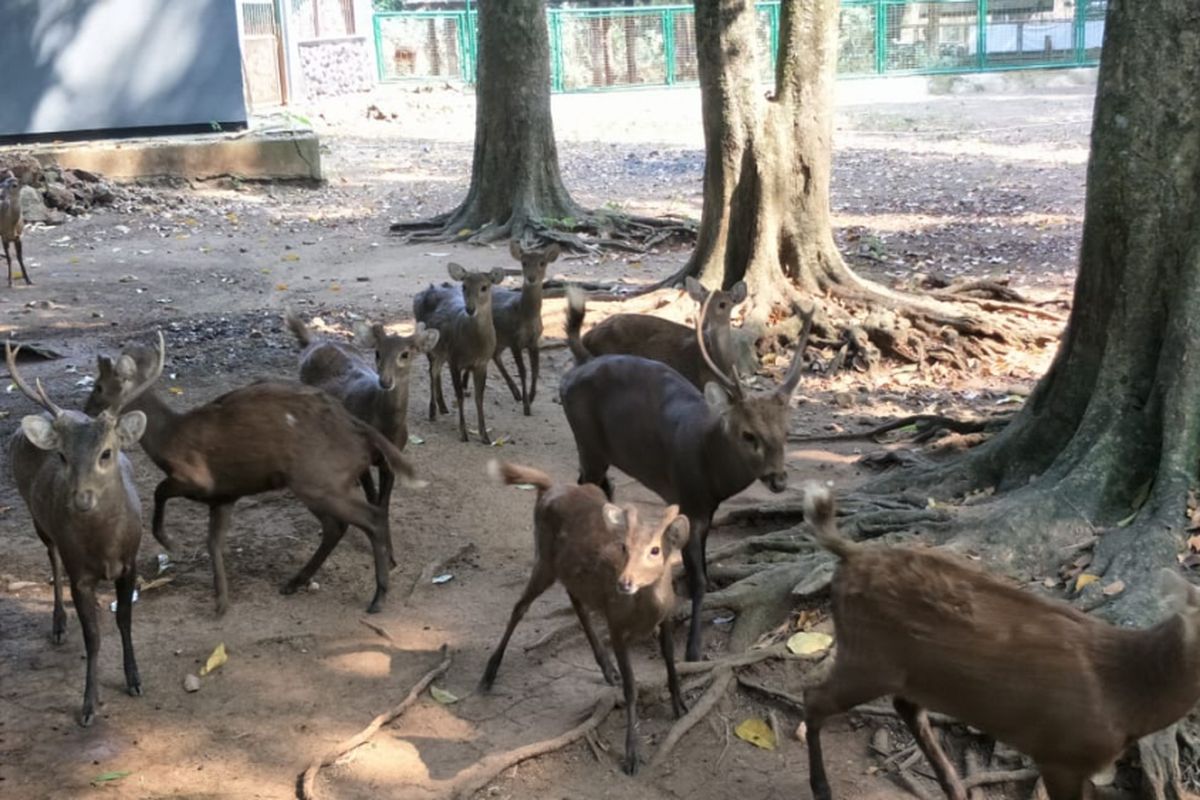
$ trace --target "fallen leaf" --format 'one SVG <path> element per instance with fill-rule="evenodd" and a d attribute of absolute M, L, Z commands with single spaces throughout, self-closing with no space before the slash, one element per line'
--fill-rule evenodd
<path fill-rule="evenodd" d="M 454 576 L 450 573 L 445 573 L 440 575 L 439 575 L 432 578 L 432 584 L 444 584 L 452 580 Z"/>
<path fill-rule="evenodd" d="M 282 256 L 281 260 L 287 262 L 296 262 L 300 260 L 300 256 L 295 253 L 288 253 Z"/>
<path fill-rule="evenodd" d="M 184 394 L 184 390 L 180 387 L 176 386 L 172 386 L 168 388 L 168 392 L 173 395 L 180 396 Z"/>
<path fill-rule="evenodd" d="M 1123 581 L 1118 579 L 1103 588 L 1102 593 L 1107 596 L 1114 596 L 1124 591 L 1125 585 Z"/>
<path fill-rule="evenodd" d="M 792 635 L 787 641 L 787 648 L 795 655 L 809 655 L 827 650 L 833 644 L 833 638 L 828 634 L 820 632 L 802 632 Z"/>
<path fill-rule="evenodd" d="M 279 291 L 285 291 L 288 289 L 288 285 L 285 283 L 278 283 L 275 288 Z"/>
<path fill-rule="evenodd" d="M 199 672 L 199 676 L 204 676 L 213 672 L 227 662 L 228 658 L 224 642 L 218 644 L 208 658 L 206 663 Z"/>
<path fill-rule="evenodd" d="M 423 444 L 426 442 L 423 438 L 416 435 L 410 434 L 409 439 L 409 443 L 417 445 Z"/>
<path fill-rule="evenodd" d="M 91 785 L 99 785 L 120 780 L 132 774 L 131 771 L 109 771 L 101 774 L 92 779 Z"/>
<path fill-rule="evenodd" d="M 513 484 L 516 488 L 529 491 L 536 488 L 533 484 L 525 483 L 516 483 L 518 484 Z"/>
<path fill-rule="evenodd" d="M 342 288 L 338 285 L 334 284 L 329 287 L 329 290 L 333 292 L 340 292 Z"/>
<path fill-rule="evenodd" d="M 456 695 L 446 690 L 441 689 L 435 686 L 430 686 L 430 693 L 434 700 L 439 703 L 445 705 L 456 703 L 459 699 Z"/>
<path fill-rule="evenodd" d="M 1116 523 L 1117 527 L 1126 527 L 1131 524 L 1138 514 L 1138 510 L 1136 510 L 1126 517 L 1120 520 Z"/>
<path fill-rule="evenodd" d="M 1086 586 L 1099 580 L 1099 576 L 1083 573 L 1076 578 L 1075 591 L 1079 591 Z"/>
<path fill-rule="evenodd" d="M 168 584 L 175 580 L 175 576 L 161 576 L 150 581 L 144 584 L 140 587 L 143 592 L 159 588 Z"/>
<path fill-rule="evenodd" d="M 738 724 L 734 731 L 736 736 L 756 746 L 766 750 L 774 750 L 776 746 L 776 741 L 774 733 L 768 723 L 758 718 L 749 718 Z"/>

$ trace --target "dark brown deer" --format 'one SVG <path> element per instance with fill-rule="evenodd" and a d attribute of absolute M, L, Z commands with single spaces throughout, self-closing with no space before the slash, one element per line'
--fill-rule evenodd
<path fill-rule="evenodd" d="M 10 169 L 0 181 L 0 241 L 3 245 L 8 271 L 8 288 L 13 287 L 12 264 L 10 244 L 15 245 L 15 251 L 22 275 L 27 285 L 32 285 L 23 260 L 23 251 L 22 236 L 24 224 L 20 200 L 21 185 Z"/>
<path fill-rule="evenodd" d="M 20 494 L 30 512 L 37 535 L 47 548 L 53 576 L 52 642 L 62 644 L 67 626 L 61 588 L 61 567 L 65 567 L 86 650 L 86 677 L 80 724 L 86 727 L 93 723 L 98 697 L 96 677 L 100 638 L 95 590 L 99 580 L 113 580 L 117 595 L 116 619 L 122 642 L 126 691 L 132 696 L 141 696 L 142 690 L 131 634 L 133 593 L 136 585 L 136 558 L 142 535 L 141 507 L 128 458 L 121 450 L 135 444 L 146 429 L 146 416 L 139 410 L 121 414 L 121 403 L 93 418 L 79 412 L 60 408 L 49 397 L 38 380 L 35 391 L 23 380 L 16 366 L 16 351 L 6 342 L 6 362 L 14 383 L 25 395 L 46 410 L 49 414 L 25 416 L 10 440 L 11 471 Z M 132 400 L 154 382 L 162 368 L 163 345 L 160 333 L 158 360 L 139 384 L 131 386 L 127 397 Z"/>
<path fill-rule="evenodd" d="M 464 442 L 468 441 L 464 407 L 465 386 L 468 374 L 473 375 L 475 401 L 480 440 L 486 444 L 492 443 L 484 419 L 483 400 L 488 363 L 497 349 L 492 307 L 492 288 L 503 280 L 504 272 L 499 267 L 486 273 L 470 271 L 452 262 L 448 267 L 449 276 L 462 285 L 460 290 L 451 284 L 431 285 L 416 295 L 413 306 L 415 318 L 440 334 L 437 344 L 428 354 L 430 383 L 429 419 L 434 421 L 437 412 L 448 413 L 442 391 L 441 372 L 443 364 L 448 364 L 458 409 L 460 438 Z"/>
<path fill-rule="evenodd" d="M 536 395 L 540 361 L 540 342 L 543 326 L 541 313 L 544 281 L 548 265 L 559 257 L 560 249 L 557 245 L 536 249 L 524 249 L 516 239 L 510 242 L 510 252 L 513 258 L 522 264 L 523 285 L 519 291 L 496 288 L 493 300 L 493 315 L 496 334 L 496 343 L 493 361 L 517 401 L 522 403 L 524 415 L 531 416 L 531 405 Z M 502 355 L 504 350 L 511 350 L 521 384 L 517 386 L 503 364 Z M 528 384 L 522 350 L 528 354 L 530 369 Z"/>
<path fill-rule="evenodd" d="M 642 524 L 634 507 L 610 504 L 597 486 L 555 484 L 546 473 L 526 467 L 491 460 L 487 468 L 496 482 L 533 484 L 538 492 L 534 513 L 535 564 L 526 589 L 514 608 L 502 638 L 489 660 L 481 684 L 486 691 L 492 687 L 511 635 L 533 601 L 558 581 L 562 582 L 606 681 L 615 685 L 616 674 L 591 624 L 587 610 L 598 612 L 605 618 L 619 667 L 627 714 L 625 773 L 635 774 L 639 762 L 636 729 L 636 684 L 629 658 L 629 644 L 658 630 L 675 717 L 686 714 L 676 671 L 671 624 L 666 620 L 676 605 L 671 572 L 688 537 L 688 521 L 675 505 L 668 507 L 658 524 Z"/>
<path fill-rule="evenodd" d="M 212 562 L 217 615 L 228 609 L 228 587 L 223 558 L 225 542 L 235 502 L 242 497 L 286 488 L 322 522 L 321 542 L 309 562 L 281 589 L 287 595 L 308 583 L 351 525 L 363 530 L 372 543 L 377 587 L 367 613 L 379 612 L 389 587 L 388 510 L 368 503 L 358 492 L 360 477 L 378 458 L 407 485 L 422 485 L 411 480 L 414 471 L 397 448 L 374 428 L 352 416 L 337 400 L 319 389 L 294 382 L 262 381 L 227 393 L 210 402 L 181 413 L 173 409 L 152 389 L 131 398 L 132 389 L 143 384 L 150 370 L 146 349 L 130 348 L 115 363 L 103 356 L 98 359 L 99 374 L 86 406 L 90 414 L 115 406 L 130 406 L 145 413 L 147 421 L 141 447 L 167 476 L 155 489 L 152 534 L 169 551 L 175 547 L 163 528 L 166 502 L 172 497 L 184 497 L 209 506 L 208 551 Z"/>
<path fill-rule="evenodd" d="M 783 385 L 765 392 L 749 392 L 735 375 L 730 379 L 709 357 L 701 333 L 713 295 L 702 306 L 695 334 L 702 357 L 717 380 L 706 384 L 703 394 L 677 371 L 660 362 L 629 355 L 592 356 L 579 338 L 585 311 L 582 294 L 573 288 L 569 293 L 568 342 L 578 365 L 562 378 L 559 394 L 576 443 L 580 462 L 580 483 L 597 483 L 611 500 L 612 488 L 606 474 L 611 465 L 624 471 L 669 503 L 678 504 L 691 523 L 691 532 L 683 558 L 693 605 L 686 659 L 699 660 L 701 653 L 701 607 L 706 588 L 705 545 L 713 514 L 721 503 L 759 479 L 774 492 L 783 492 L 787 483 L 784 454 L 791 397 L 799 381 L 813 313 L 805 315 L 804 328 Z"/>
<path fill-rule="evenodd" d="M 1155 627 L 1140 630 L 1113 626 L 1059 601 L 1043 598 L 1014 586 L 957 557 L 931 549 L 861 545 L 844 538 L 836 529 L 834 502 L 828 490 L 813 484 L 805 493 L 805 514 L 819 543 L 840 559 L 831 590 L 838 649 L 834 665 L 825 682 L 807 690 L 804 697 L 812 793 L 817 800 L 833 797 L 824 771 L 820 733 L 827 718 L 874 699 L 891 694 L 896 711 L 914 736 L 950 800 L 966 800 L 967 792 L 929 725 L 927 710 L 945 713 L 1029 755 L 1038 766 L 1050 800 L 1080 800 L 1090 794 L 1090 777 L 1104 771 L 1137 739 L 1171 725 L 1189 713 L 1200 698 L 1200 591 L 1173 570 L 1164 570 L 1165 587 L 1174 598 L 1178 611 Z"/>
<path fill-rule="evenodd" d="M 359 419 L 376 428 L 400 451 L 408 444 L 407 414 L 412 366 L 419 354 L 428 353 L 438 341 L 438 330 L 428 330 L 419 322 L 412 336 L 389 335 L 382 324 L 362 322 L 355 323 L 355 337 L 361 345 L 375 351 L 374 365 L 350 344 L 324 339 L 314 339 L 304 322 L 289 310 L 285 317 L 286 323 L 303 348 L 300 358 L 300 381 L 318 387 L 340 400 L 347 409 Z M 394 481 L 393 472 L 380 464 L 378 494 L 369 470 L 362 475 L 362 484 L 368 501 L 388 508 Z"/>
<path fill-rule="evenodd" d="M 647 314 L 617 314 L 601 322 L 583 336 L 583 346 L 593 355 L 625 354 L 639 356 L 664 363 L 676 370 L 702 391 L 707 383 L 719 380 L 701 353 L 694 328 Z M 730 326 L 731 311 L 746 298 L 746 283 L 739 281 L 730 290 L 713 292 L 709 315 L 704 322 L 704 343 L 712 360 L 727 374 L 732 374 L 736 361 Z M 690 277 L 685 280 L 686 292 L 702 306 L 710 293 L 695 279 Z"/>

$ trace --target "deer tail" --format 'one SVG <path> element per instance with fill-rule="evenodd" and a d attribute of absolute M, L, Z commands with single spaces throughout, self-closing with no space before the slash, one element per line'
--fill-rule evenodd
<path fill-rule="evenodd" d="M 355 425 L 365 433 L 368 439 L 378 455 L 383 459 L 397 478 L 401 486 L 412 489 L 420 489 L 428 486 L 428 481 L 417 479 L 415 469 L 398 447 L 372 426 L 355 418 Z"/>
<path fill-rule="evenodd" d="M 287 326 L 302 347 L 308 346 L 312 340 L 311 334 L 305 323 L 290 308 L 285 311 L 285 321 Z"/>
<path fill-rule="evenodd" d="M 534 468 L 493 459 L 488 462 L 487 469 L 489 477 L 496 483 L 500 485 L 530 484 L 536 487 L 540 495 L 552 487 L 554 483 L 553 479 L 546 473 Z"/>
<path fill-rule="evenodd" d="M 804 515 L 812 529 L 815 539 L 821 546 L 844 560 L 859 549 L 860 545 L 847 538 L 838 531 L 835 517 L 836 509 L 835 501 L 829 489 L 814 482 L 810 482 L 805 486 L 804 499 Z"/>
<path fill-rule="evenodd" d="M 583 291 L 578 286 L 569 286 L 567 289 L 568 311 L 566 328 L 568 345 L 577 366 L 587 363 L 593 358 L 593 354 L 589 352 L 582 342 L 581 333 L 586 310 L 586 299 Z"/>

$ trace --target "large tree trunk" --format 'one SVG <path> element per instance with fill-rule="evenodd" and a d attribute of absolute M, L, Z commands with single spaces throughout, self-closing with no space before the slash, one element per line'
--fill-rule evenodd
<path fill-rule="evenodd" d="M 476 95 L 476 131 L 471 179 L 466 198 L 456 210 L 430 221 L 439 236 L 472 237 L 479 243 L 511 236 L 517 238 L 546 219 L 572 218 L 583 214 L 562 184 L 552 122 L 549 47 L 544 0 L 509 0 L 478 5 L 479 44 Z M 393 230 L 414 230 L 428 223 L 393 225 Z"/>

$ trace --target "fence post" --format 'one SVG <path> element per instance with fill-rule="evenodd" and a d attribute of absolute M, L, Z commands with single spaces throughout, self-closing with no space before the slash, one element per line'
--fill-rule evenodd
<path fill-rule="evenodd" d="M 886 0 L 876 0 L 875 23 L 875 70 L 877 75 L 883 75 L 886 70 L 887 26 L 888 14 Z"/>
<path fill-rule="evenodd" d="M 985 69 L 987 62 L 987 32 L 988 0 L 978 0 L 977 11 L 977 68 L 981 71 Z"/>
<path fill-rule="evenodd" d="M 550 39 L 551 69 L 551 89 L 555 92 L 562 92 L 564 87 L 561 18 L 561 9 L 547 8 L 547 14 L 548 18 L 547 22 Z"/>
<path fill-rule="evenodd" d="M 675 85 L 676 77 L 674 26 L 674 8 L 665 8 L 662 12 L 661 19 L 663 28 L 664 54 L 666 60 L 665 69 L 665 82 L 667 86 Z"/>
<path fill-rule="evenodd" d="M 770 59 L 771 71 L 773 75 L 777 74 L 777 63 L 779 47 L 779 33 L 780 3 L 778 0 L 770 5 Z"/>
<path fill-rule="evenodd" d="M 1074 63 L 1079 66 L 1085 62 L 1086 54 L 1086 29 L 1087 15 L 1091 0 L 1076 0 L 1073 29 L 1074 39 Z"/>
<path fill-rule="evenodd" d="M 382 42 L 382 35 L 379 14 L 372 14 L 373 39 L 375 43 L 376 69 L 379 82 L 383 82 L 385 78 L 384 67 L 384 58 Z"/>

